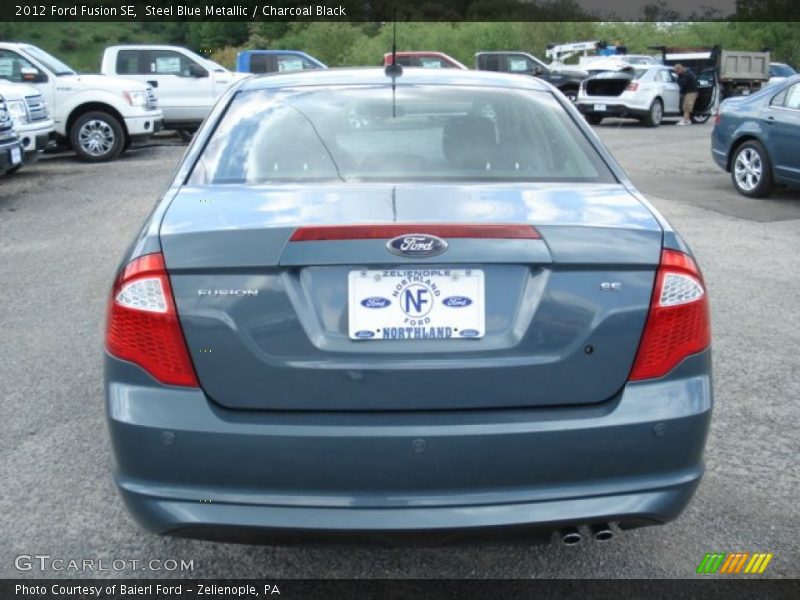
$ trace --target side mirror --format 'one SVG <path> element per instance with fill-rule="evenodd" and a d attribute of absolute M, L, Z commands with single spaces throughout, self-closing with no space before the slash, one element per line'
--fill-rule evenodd
<path fill-rule="evenodd" d="M 191 77 L 199 78 L 203 78 L 208 77 L 208 72 L 205 68 L 195 63 L 189 64 L 189 73 Z"/>
<path fill-rule="evenodd" d="M 37 83 L 45 81 L 45 79 L 41 72 L 37 69 L 32 67 L 26 67 L 21 69 L 21 78 L 22 82 L 33 83 Z"/>
<path fill-rule="evenodd" d="M 539 76 L 543 74 L 544 73 L 544 69 L 542 67 L 538 66 L 537 66 L 533 68 L 533 73 L 535 76 Z"/>

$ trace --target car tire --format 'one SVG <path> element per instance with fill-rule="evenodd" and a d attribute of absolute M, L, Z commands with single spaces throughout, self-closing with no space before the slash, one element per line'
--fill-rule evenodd
<path fill-rule="evenodd" d="M 76 153 L 79 159 L 86 162 L 104 162 L 114 160 L 121 154 L 125 146 L 126 136 L 122 126 L 114 116 L 102 111 L 91 111 L 82 115 L 73 123 L 69 133 L 70 146 Z"/>
<path fill-rule="evenodd" d="M 737 147 L 731 161 L 731 178 L 735 189 L 744 196 L 755 198 L 765 197 L 771 194 L 774 188 L 774 182 L 771 163 L 768 153 L 762 144 L 755 140 L 749 140 Z"/>
<path fill-rule="evenodd" d="M 594 114 L 587 114 L 586 116 L 586 120 L 592 125 L 599 125 L 602 121 L 604 117 L 600 115 Z"/>
<path fill-rule="evenodd" d="M 691 114 L 691 121 L 696 124 L 703 124 L 707 122 L 710 118 L 711 114 Z"/>
<path fill-rule="evenodd" d="M 663 119 L 663 104 L 660 99 L 656 98 L 651 104 L 647 114 L 642 121 L 649 127 L 658 127 L 661 123 Z"/>
<path fill-rule="evenodd" d="M 180 138 L 182 142 L 187 144 L 191 142 L 197 130 L 181 129 L 177 130 Z"/>

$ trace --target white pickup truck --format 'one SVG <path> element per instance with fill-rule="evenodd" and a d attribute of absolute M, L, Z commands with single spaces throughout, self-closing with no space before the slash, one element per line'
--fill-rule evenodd
<path fill-rule="evenodd" d="M 13 127 L 20 139 L 22 146 L 24 165 L 32 164 L 38 160 L 39 156 L 55 137 L 55 131 L 54 122 L 49 113 L 47 105 L 43 97 L 37 89 L 29 85 L 15 84 L 0 79 L 0 94 L 5 100 L 7 109 L 13 123 Z M 7 169 L 11 171 L 18 170 L 22 163 Z"/>
<path fill-rule="evenodd" d="M 162 114 L 156 105 L 155 95 L 146 85 L 133 80 L 95 75 L 79 75 L 67 65 L 36 46 L 20 43 L 0 42 L 0 78 L 16 83 L 25 83 L 38 89 L 49 107 L 54 120 L 57 136 L 68 143 L 82 161 L 101 162 L 115 159 L 134 142 L 146 139 L 162 126 Z"/>
<path fill-rule="evenodd" d="M 168 129 L 195 131 L 209 113 L 218 99 L 233 85 L 250 74 L 229 71 L 218 64 L 183 47 L 164 45 L 118 45 L 106 48 L 102 59 L 101 72 L 105 75 L 113 75 L 136 80 L 153 88 L 164 115 L 164 127 Z"/>

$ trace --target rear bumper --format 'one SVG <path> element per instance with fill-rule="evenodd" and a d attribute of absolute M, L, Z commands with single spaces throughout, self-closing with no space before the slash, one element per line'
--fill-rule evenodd
<path fill-rule="evenodd" d="M 138 522 L 152 532 L 216 539 L 314 540 L 355 534 L 360 537 L 410 536 L 415 539 L 441 534 L 540 531 L 566 525 L 609 521 L 625 527 L 668 522 L 678 516 L 693 495 L 703 471 L 702 457 L 712 406 L 709 351 L 689 358 L 664 380 L 628 385 L 615 399 L 593 406 L 519 410 L 410 413 L 308 413 L 229 411 L 210 403 L 200 391 L 161 387 L 133 365 L 107 357 L 107 410 L 116 463 L 116 480 L 125 503 Z"/>
<path fill-rule="evenodd" d="M 649 111 L 649 106 L 642 107 L 621 103 L 616 98 L 615 100 L 599 97 L 597 100 L 585 98 L 580 99 L 576 105 L 579 111 L 583 114 L 591 114 L 606 117 L 631 117 L 640 118 L 646 116 Z M 595 110 L 595 105 L 605 105 L 605 110 Z"/>

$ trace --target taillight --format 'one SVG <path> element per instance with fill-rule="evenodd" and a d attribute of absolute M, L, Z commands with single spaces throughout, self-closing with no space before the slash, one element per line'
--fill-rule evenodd
<path fill-rule="evenodd" d="M 627 91 L 637 91 L 639 87 L 639 83 L 637 82 L 630 82 L 625 89 Z"/>
<path fill-rule="evenodd" d="M 660 265 L 658 269 L 650 308 L 644 331 L 629 380 L 640 380 L 660 377 L 666 374 L 688 356 L 699 352 L 709 347 L 711 340 L 708 300 L 702 276 L 693 259 L 682 252 L 664 249 L 662 253 Z"/>
<path fill-rule="evenodd" d="M 715 127 L 719 125 L 721 121 L 721 113 L 719 112 L 715 113 L 714 124 Z"/>
<path fill-rule="evenodd" d="M 108 314 L 106 337 L 106 348 L 111 355 L 137 364 L 160 382 L 172 385 L 197 387 L 198 384 L 179 322 L 163 258 L 160 253 L 143 255 L 129 263 L 114 283 Z"/>

